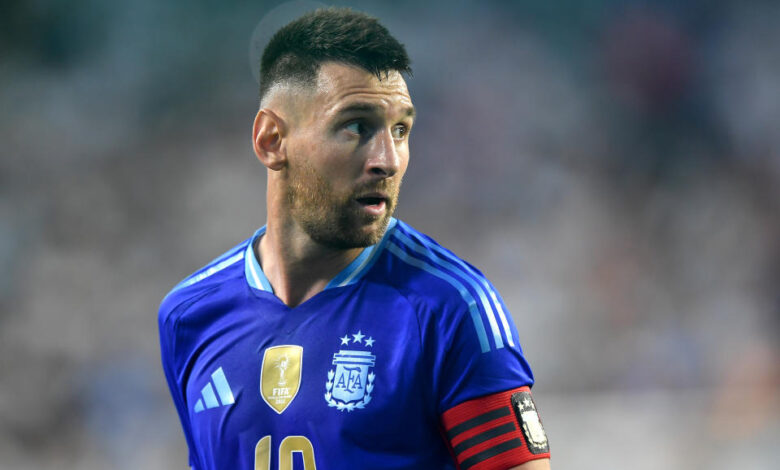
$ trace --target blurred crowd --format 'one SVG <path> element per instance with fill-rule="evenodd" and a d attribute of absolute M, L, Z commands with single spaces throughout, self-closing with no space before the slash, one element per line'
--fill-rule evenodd
<path fill-rule="evenodd" d="M 414 2 L 340 2 L 375 15 L 405 44 L 414 63 L 409 87 L 419 113 L 411 139 L 412 156 L 397 215 L 481 268 L 498 288 L 511 311 L 537 378 L 535 392 L 558 468 L 773 468 L 780 459 L 780 156 L 779 4 L 768 1 L 452 1 Z M 259 20 L 281 2 L 186 2 L 181 0 L 108 3 L 95 0 L 26 2 L 13 0 L 0 5 L 0 325 L 0 469 L 186 468 L 186 449 L 159 364 L 156 311 L 161 298 L 178 281 L 252 233 L 265 222 L 265 173 L 251 151 L 250 128 L 258 104 L 249 40 Z"/>

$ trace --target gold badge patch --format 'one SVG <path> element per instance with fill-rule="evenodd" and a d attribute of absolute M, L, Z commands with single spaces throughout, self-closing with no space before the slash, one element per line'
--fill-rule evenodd
<path fill-rule="evenodd" d="M 295 345 L 284 345 L 267 348 L 264 352 L 260 380 L 260 392 L 263 400 L 280 415 L 288 407 L 299 391 L 302 369 L 302 359 L 303 347 Z"/>

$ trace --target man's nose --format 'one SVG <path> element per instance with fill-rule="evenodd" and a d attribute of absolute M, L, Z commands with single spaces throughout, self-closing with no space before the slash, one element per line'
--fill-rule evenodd
<path fill-rule="evenodd" d="M 370 174 L 387 178 L 391 177 L 397 173 L 400 167 L 400 156 L 395 141 L 392 136 L 390 129 L 386 129 L 382 132 L 377 132 L 372 140 L 367 161 L 367 170 Z"/>

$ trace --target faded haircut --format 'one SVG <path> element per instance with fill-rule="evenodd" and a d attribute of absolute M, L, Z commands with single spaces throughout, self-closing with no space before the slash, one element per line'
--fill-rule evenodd
<path fill-rule="evenodd" d="M 314 86 L 320 65 L 324 62 L 333 61 L 360 67 L 380 78 L 393 70 L 411 76 L 410 61 L 405 49 L 376 18 L 347 8 L 327 8 L 311 12 L 288 24 L 275 33 L 263 52 L 260 65 L 260 102 L 276 83 L 291 82 Z"/>

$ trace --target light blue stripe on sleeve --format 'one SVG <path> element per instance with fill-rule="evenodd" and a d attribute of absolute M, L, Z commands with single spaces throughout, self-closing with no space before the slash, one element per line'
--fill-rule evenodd
<path fill-rule="evenodd" d="M 193 274 L 181 282 L 180 284 L 183 284 L 187 282 L 192 278 L 194 278 L 207 271 L 211 268 L 221 264 L 225 260 L 232 257 L 239 252 L 243 250 L 243 243 L 234 247 L 227 252 L 219 256 L 211 261 L 203 268 L 200 271 Z"/>
<path fill-rule="evenodd" d="M 482 318 L 476 305 L 476 301 L 462 283 L 448 274 L 423 261 L 413 257 L 408 254 L 392 241 L 387 246 L 388 250 L 406 263 L 421 269 L 447 282 L 455 288 L 459 293 L 468 306 L 469 312 L 477 334 L 481 348 L 483 353 L 490 351 L 490 348 Z"/>
<path fill-rule="evenodd" d="M 479 297 L 489 323 L 497 349 L 504 348 L 504 343 L 492 307 L 484 289 L 475 282 L 471 274 L 464 270 L 464 266 L 456 266 L 439 254 L 421 245 L 399 230 L 394 235 L 406 246 L 429 259 L 432 262 L 440 265 L 459 275 L 466 280 Z M 454 257 L 447 257 L 451 260 L 455 261 Z M 435 258 L 433 260 L 432 254 Z"/>
<path fill-rule="evenodd" d="M 491 296 L 496 307 L 506 335 L 509 345 L 513 347 L 516 345 L 513 340 L 513 336 L 500 300 L 498 298 L 495 292 L 487 286 L 486 286 L 489 290 Z"/>
<path fill-rule="evenodd" d="M 203 271 L 183 281 L 175 287 L 168 295 L 169 296 L 174 292 L 199 282 L 213 275 L 240 260 L 244 257 L 244 252 L 240 252 Z"/>
<path fill-rule="evenodd" d="M 223 369 L 220 367 L 211 375 L 218 395 L 223 406 L 232 404 L 235 402 L 234 397 L 226 379 Z"/>
<path fill-rule="evenodd" d="M 484 276 L 462 260 L 448 252 L 436 244 L 423 239 L 422 244 L 428 247 L 441 256 L 450 259 L 460 266 L 467 272 L 472 274 L 473 277 L 484 287 L 485 291 L 489 293 L 500 319 L 508 344 L 513 347 L 515 346 L 513 335 L 501 302 L 494 290 Z M 398 230 L 397 233 L 403 233 L 403 229 L 409 232 L 415 231 L 409 226 L 401 221 L 400 226 L 402 230 Z"/>

